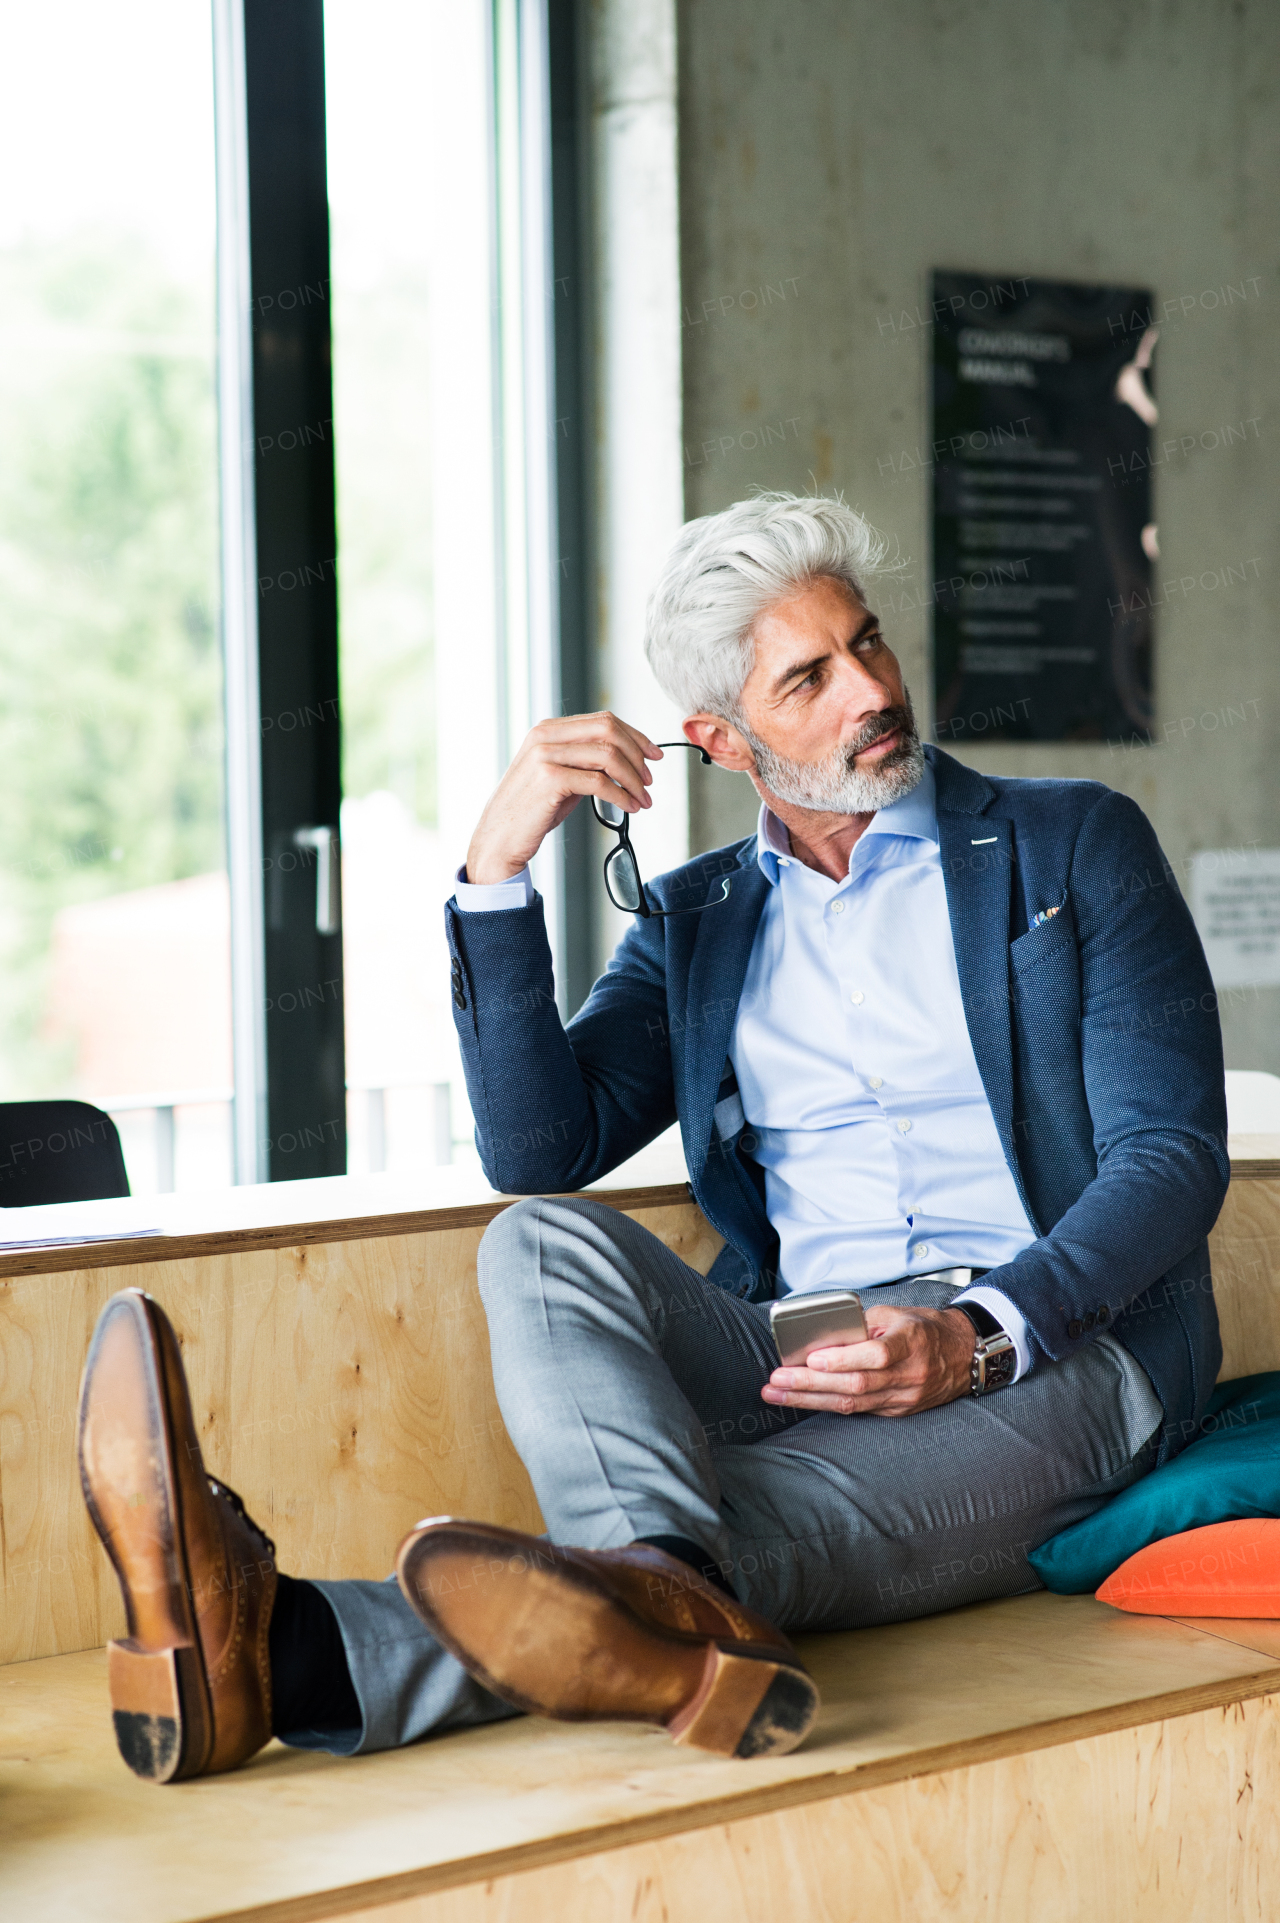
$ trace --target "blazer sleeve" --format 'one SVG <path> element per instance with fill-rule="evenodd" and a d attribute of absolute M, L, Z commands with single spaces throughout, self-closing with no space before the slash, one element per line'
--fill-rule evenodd
<path fill-rule="evenodd" d="M 552 962 L 540 896 L 527 907 L 474 915 L 446 906 L 446 933 L 451 954 L 454 1012 L 482 1166 L 491 1186 L 511 1194 L 568 1191 L 595 1182 L 666 1129 L 676 1117 L 667 1010 L 663 922 L 657 918 L 634 922 L 581 1011 L 564 1027 L 556 1006 Z"/>
<path fill-rule="evenodd" d="M 1220 1212 L 1230 1175 L 1222 1048 L 1216 994 L 1195 926 L 1150 824 L 1130 799 L 1109 791 L 1089 812 L 1076 839 L 1069 882 L 1079 944 L 1081 1061 L 1093 1132 L 1097 1174 L 1046 1235 L 983 1279 L 1014 1302 L 1028 1325 L 1032 1362 L 1063 1359 L 1104 1329 L 1202 1242 Z"/>

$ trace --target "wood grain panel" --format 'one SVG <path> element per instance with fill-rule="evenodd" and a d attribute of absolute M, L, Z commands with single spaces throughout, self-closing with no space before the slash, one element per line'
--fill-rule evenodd
<path fill-rule="evenodd" d="M 136 1239 L 100 1240 L 63 1247 L 0 1250 L 0 1276 L 35 1275 L 100 1267 L 142 1266 L 194 1257 L 432 1232 L 443 1228 L 484 1227 L 516 1198 L 500 1196 L 482 1184 L 484 1199 L 420 1208 L 237 1226 L 222 1225 L 190 1231 L 174 1226 L 161 1237 L 146 1235 Z M 591 1198 L 629 1213 L 638 1208 L 681 1206 L 689 1202 L 690 1189 L 684 1181 L 653 1186 L 584 1190 Z M 129 1217 L 170 1214 L 170 1209 L 140 1207 L 141 1197 L 128 1200 Z M 295 1186 L 318 1187 L 348 1183 L 358 1188 L 358 1178 L 337 1177 Z M 77 1232 L 74 1221 L 59 1221 L 58 1232 Z M 97 1205 L 103 1212 L 115 1204 Z M 182 1199 L 166 1196 L 161 1203 Z M 76 1204 L 67 1209 L 94 1206 Z"/>
<path fill-rule="evenodd" d="M 484 1226 L 513 1199 L 491 1189 L 478 1168 L 456 1165 L 391 1174 L 334 1177 L 231 1188 L 223 1191 L 127 1198 L 24 1210 L 9 1216 L 10 1226 L 54 1238 L 93 1235 L 95 1240 L 56 1248 L 0 1249 L 0 1277 L 152 1264 L 206 1254 L 215 1255 Z M 678 1127 L 673 1127 L 583 1193 L 623 1211 L 682 1205 L 691 1197 Z M 1233 1182 L 1263 1178 L 1280 1184 L 1280 1135 L 1235 1136 L 1229 1142 Z"/>
<path fill-rule="evenodd" d="M 60 1923 L 208 1923 L 211 1918 L 316 1919 L 417 1898 L 464 1888 L 475 1898 L 509 1878 L 535 1919 L 544 1913 L 532 1873 L 635 1851 L 617 1884 L 621 1916 L 651 1888 L 680 1916 L 686 1879 L 710 1917 L 731 1916 L 753 1864 L 771 1896 L 790 1878 L 795 1900 L 780 1915 L 847 1914 L 822 1907 L 846 1890 L 848 1856 L 834 1885 L 808 1871 L 851 1827 L 885 1871 L 868 1891 L 879 1902 L 896 1853 L 921 1855 L 946 1887 L 969 1867 L 1000 1862 L 999 1838 L 1020 1829 L 1025 1854 L 1088 1852 L 1097 1802 L 1142 1810 L 1172 1794 L 1140 1759 L 1161 1747 L 1124 1752 L 1108 1774 L 1092 1764 L 1094 1804 L 1051 1764 L 1095 1739 L 1163 1722 L 1173 1743 L 1186 1720 L 1275 1694 L 1280 1678 L 1275 1661 L 1174 1623 L 1117 1613 L 1089 1598 L 1038 1594 L 883 1628 L 803 1639 L 803 1653 L 822 1689 L 823 1708 L 812 1739 L 794 1755 L 743 1764 L 675 1747 L 660 1732 L 618 1723 L 577 1726 L 524 1717 L 353 1761 L 271 1745 L 238 1772 L 163 1791 L 133 1777 L 114 1751 L 101 1650 L 0 1668 L 0 1916 Z M 1033 1754 L 1050 1762 L 997 1796 L 1002 1778 L 974 1774 L 972 1794 L 904 1805 L 879 1842 L 874 1824 L 857 1830 L 861 1796 Z M 1202 1780 L 1203 1821 L 1229 1827 L 1232 1807 L 1209 1765 Z M 571 1880 L 550 1883 L 567 1918 L 590 1912 L 591 1890 Z M 805 1822 L 752 1832 L 755 1820 L 804 1811 Z M 720 1880 L 700 1878 L 695 1859 L 706 1851 Z M 665 1854 L 671 1840 L 689 1837 L 691 1856 Z M 1038 1829 L 1017 1812 L 1050 1806 Z M 916 1881 L 899 1892 L 904 1903 L 922 1898 Z M 1259 1792 L 1271 1799 L 1270 1777 L 1258 1767 Z M 724 1835 L 746 1842 L 717 1857 Z M 607 1891 L 615 1891 L 615 1863 L 605 1862 Z"/>
<path fill-rule="evenodd" d="M 474 1279 L 482 1223 L 458 1225 L 444 1213 L 428 1231 L 198 1254 L 178 1259 L 0 1278 L 0 1662 L 94 1646 L 120 1630 L 119 1595 L 83 1513 L 74 1467 L 74 1419 L 80 1369 L 95 1318 L 112 1291 L 144 1282 L 169 1311 L 183 1339 L 209 1464 L 241 1492 L 279 1544 L 283 1567 L 311 1575 L 382 1575 L 404 1530 L 426 1512 L 476 1513 L 523 1527 L 537 1524 L 536 1505 L 498 1415 L 489 1378 L 487 1337 Z M 1225 1377 L 1280 1367 L 1280 1180 L 1233 1183 L 1213 1239 L 1214 1284 L 1224 1333 Z M 627 1209 L 705 1273 L 722 1243 L 691 1201 L 666 1202 L 666 1189 L 650 1193 L 649 1205 Z"/>
<path fill-rule="evenodd" d="M 1280 1621 L 1232 1618 L 1169 1618 L 1199 1633 L 1209 1635 L 1274 1659 L 1280 1659 Z"/>
<path fill-rule="evenodd" d="M 95 1319 L 112 1292 L 143 1282 L 169 1313 L 182 1341 L 206 1462 L 238 1491 L 278 1545 L 282 1568 L 307 1576 L 383 1576 L 405 1531 L 425 1513 L 475 1514 L 523 1528 L 541 1527 L 529 1480 L 505 1433 L 490 1380 L 487 1331 L 476 1284 L 476 1256 L 484 1227 L 477 1225 L 367 1239 L 191 1257 L 138 1267 L 98 1268 L 0 1280 L 0 1514 L 3 1556 L 0 1663 L 95 1646 L 123 1628 L 118 1589 L 86 1517 L 75 1472 L 74 1429 L 80 1370 Z M 691 1202 L 628 1211 L 704 1273 L 721 1243 Z"/>
<path fill-rule="evenodd" d="M 1280 1703 L 1274 1696 L 808 1804 L 368 1909 L 342 1909 L 346 1923 L 643 1923 L 774 1923 L 791 1916 L 812 1923 L 1066 1923 L 1223 1923 L 1271 1923 L 1280 1909 Z M 257 1913 L 283 1923 L 285 1910 Z"/>
<path fill-rule="evenodd" d="M 1209 1239 L 1214 1288 L 1224 1348 L 1222 1379 L 1229 1380 L 1252 1373 L 1280 1369 L 1280 1182 L 1274 1179 L 1232 1180 L 1221 1215 Z"/>

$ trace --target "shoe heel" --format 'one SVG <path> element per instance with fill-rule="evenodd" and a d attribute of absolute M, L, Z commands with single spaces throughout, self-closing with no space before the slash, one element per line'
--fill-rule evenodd
<path fill-rule="evenodd" d="M 696 1694 L 667 1726 L 674 1742 L 738 1758 L 783 1755 L 797 1747 L 809 1733 L 821 1705 L 816 1687 L 804 1671 L 765 1660 L 743 1657 L 714 1644 L 709 1647 L 702 1682 Z"/>
<path fill-rule="evenodd" d="M 212 1734 L 200 1653 L 190 1645 L 147 1651 L 131 1640 L 108 1643 L 108 1682 L 116 1740 L 122 1758 L 137 1776 L 161 1784 L 197 1774 L 205 1762 Z"/>

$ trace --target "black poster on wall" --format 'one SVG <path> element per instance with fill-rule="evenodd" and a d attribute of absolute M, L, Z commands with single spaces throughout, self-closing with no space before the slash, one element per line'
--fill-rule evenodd
<path fill-rule="evenodd" d="M 943 271 L 933 275 L 933 577 L 936 735 L 943 743 L 995 738 L 1050 741 L 1149 738 L 1153 718 L 1151 568 L 1157 553 L 1151 496 L 1152 357 L 1151 298 L 1146 290 Z"/>

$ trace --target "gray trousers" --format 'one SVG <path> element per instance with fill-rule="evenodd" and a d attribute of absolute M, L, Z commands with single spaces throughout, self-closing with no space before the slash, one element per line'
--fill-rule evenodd
<path fill-rule="evenodd" d="M 766 1306 L 742 1303 L 709 1286 L 647 1230 L 598 1202 L 536 1199 L 513 1205 L 491 1224 L 480 1250 L 480 1285 L 489 1325 L 494 1383 L 505 1424 L 529 1472 L 552 1541 L 592 1548 L 621 1547 L 643 1536 L 683 1536 L 713 1557 L 742 1600 L 790 1633 L 859 1628 L 1040 1588 L 1027 1553 L 1150 1470 L 1163 1410 L 1145 1373 L 1109 1334 L 988 1399 L 963 1399 L 903 1418 L 846 1417 L 772 1408 L 759 1395 L 776 1362 Z M 350 1754 L 410 1743 L 431 1732 L 515 1714 L 470 1678 L 419 1621 L 392 1581 L 318 1583 L 336 1613 L 364 1721 L 360 1731 L 294 1731 L 288 1742 Z M 881 1287 L 876 1301 L 941 1308 L 958 1291 L 938 1281 Z"/>

